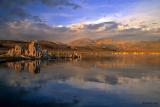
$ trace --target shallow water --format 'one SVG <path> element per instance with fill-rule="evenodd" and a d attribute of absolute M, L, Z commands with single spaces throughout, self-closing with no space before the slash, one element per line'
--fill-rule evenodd
<path fill-rule="evenodd" d="M 64 60 L 56 61 L 29 61 L 11 62 L 0 64 L 0 104 L 2 105 L 16 107 L 26 107 L 30 106 L 47 107 L 159 107 L 160 105 L 160 56 L 113 56 L 115 57 L 97 58 L 92 59 L 72 60 L 68 61 Z"/>

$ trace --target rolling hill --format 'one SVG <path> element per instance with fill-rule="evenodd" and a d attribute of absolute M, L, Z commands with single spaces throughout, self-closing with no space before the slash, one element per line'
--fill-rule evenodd
<path fill-rule="evenodd" d="M 115 40 L 108 38 L 104 38 L 93 40 L 86 38 L 82 38 L 84 39 L 74 40 L 76 41 L 71 41 L 69 44 L 69 46 L 76 48 L 86 48 L 86 47 L 93 50 L 95 49 L 99 49 L 107 51 L 142 51 L 147 52 L 154 51 L 159 52 L 160 50 L 160 40 L 152 41 L 142 41 L 136 40 L 138 41 L 134 40 Z"/>

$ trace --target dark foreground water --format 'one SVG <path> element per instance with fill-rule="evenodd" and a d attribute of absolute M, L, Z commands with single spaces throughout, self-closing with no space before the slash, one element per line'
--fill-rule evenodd
<path fill-rule="evenodd" d="M 41 107 L 160 107 L 160 56 L 120 56 L 118 57 L 112 57 L 88 59 L 67 61 L 63 60 L 59 61 L 29 61 L 11 62 L 0 64 L 0 107 L 30 107 L 34 106 Z"/>

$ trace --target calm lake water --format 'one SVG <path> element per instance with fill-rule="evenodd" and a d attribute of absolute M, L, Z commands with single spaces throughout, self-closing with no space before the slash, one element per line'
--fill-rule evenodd
<path fill-rule="evenodd" d="M 28 61 L 12 62 L 4 63 L 0 64 L 0 106 L 5 105 L 4 107 L 10 106 L 15 107 L 30 107 L 34 106 L 41 107 L 160 107 L 160 56 L 113 56 L 115 57 L 98 58 L 78 60 L 74 60 L 44 61 Z"/>

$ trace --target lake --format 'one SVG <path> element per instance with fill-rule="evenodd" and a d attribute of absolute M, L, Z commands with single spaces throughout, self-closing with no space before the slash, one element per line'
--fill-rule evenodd
<path fill-rule="evenodd" d="M 34 61 L 29 61 L 9 62 L 0 64 L 0 104 L 5 107 L 9 106 L 14 107 L 59 107 L 160 107 L 160 56 L 144 55 L 130 55 L 126 56 L 110 56 L 103 58 L 87 58 L 79 60 L 67 60 L 45 61 L 38 60 Z"/>

